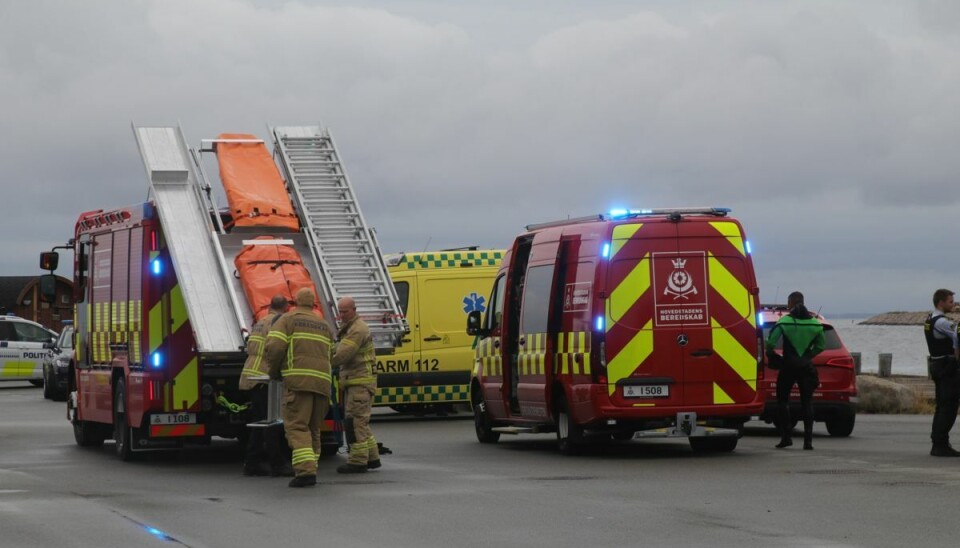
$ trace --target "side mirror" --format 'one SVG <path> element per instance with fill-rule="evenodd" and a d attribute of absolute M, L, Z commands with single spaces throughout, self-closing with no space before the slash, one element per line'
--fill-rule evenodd
<path fill-rule="evenodd" d="M 41 275 L 39 280 L 40 298 L 42 302 L 49 303 L 54 303 L 56 300 L 56 276 L 52 274 Z"/>
<path fill-rule="evenodd" d="M 52 251 L 48 252 L 42 252 L 40 256 L 40 267 L 42 270 L 53 271 L 58 267 L 58 259 L 59 257 L 57 252 Z"/>
<path fill-rule="evenodd" d="M 46 342 L 44 343 L 43 344 L 43 348 L 46 349 L 55 349 L 55 343 L 53 342 Z"/>
<path fill-rule="evenodd" d="M 468 313 L 467 320 L 467 326 L 466 330 L 467 334 L 473 336 L 482 335 L 481 320 L 481 312 L 476 310 L 475 310 Z"/>

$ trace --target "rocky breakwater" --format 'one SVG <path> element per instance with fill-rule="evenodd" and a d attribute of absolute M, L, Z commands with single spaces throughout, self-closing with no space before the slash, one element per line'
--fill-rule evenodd
<path fill-rule="evenodd" d="M 923 324 L 930 311 L 913 312 L 895 311 L 893 312 L 888 312 L 876 315 L 859 323 L 862 325 L 905 325 L 918 326 Z M 946 314 L 952 321 L 960 321 L 960 311 L 956 311 Z"/>

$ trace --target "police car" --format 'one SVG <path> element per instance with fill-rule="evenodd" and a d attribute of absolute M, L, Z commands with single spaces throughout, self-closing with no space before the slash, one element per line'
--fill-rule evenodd
<path fill-rule="evenodd" d="M 57 340 L 57 333 L 44 327 L 38 323 L 9 314 L 0 318 L 0 381 L 28 381 L 37 386 L 43 386 L 43 361 L 51 353 L 50 349 Z"/>

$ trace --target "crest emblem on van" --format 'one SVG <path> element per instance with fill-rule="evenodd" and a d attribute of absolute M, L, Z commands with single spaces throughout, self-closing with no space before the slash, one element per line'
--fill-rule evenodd
<path fill-rule="evenodd" d="M 664 295 L 672 295 L 674 300 L 681 299 L 688 299 L 690 295 L 697 295 L 698 291 L 694 284 L 693 280 L 685 270 L 686 260 L 681 258 L 671 260 L 674 268 L 668 279 L 667 286 L 664 290 Z"/>

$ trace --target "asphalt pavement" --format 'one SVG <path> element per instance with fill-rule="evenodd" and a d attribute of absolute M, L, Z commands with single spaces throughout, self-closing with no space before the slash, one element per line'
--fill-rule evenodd
<path fill-rule="evenodd" d="M 41 391 L 25 383 L 0 383 L 0 546 L 6 548 L 64 546 L 306 547 L 483 547 L 487 546 L 600 547 L 612 546 L 809 547 L 878 547 L 955 545 L 954 509 L 960 504 L 960 459 L 928 457 L 930 416 L 861 415 L 851 438 L 831 438 L 819 423 L 813 451 L 773 449 L 778 438 L 770 426 L 751 422 L 735 453 L 696 455 L 682 439 L 599 444 L 577 457 L 559 455 L 552 435 L 504 437 L 495 445 L 478 444 L 467 414 L 419 419 L 393 414 L 379 415 L 373 426 L 377 438 L 393 450 L 380 470 L 357 476 L 336 475 L 335 468 L 346 460 L 344 454 L 322 458 L 316 488 L 288 489 L 287 478 L 243 478 L 236 442 L 216 439 L 211 447 L 148 455 L 135 463 L 121 463 L 112 453 L 112 442 L 93 450 L 76 447 L 63 405 L 42 399 Z"/>

